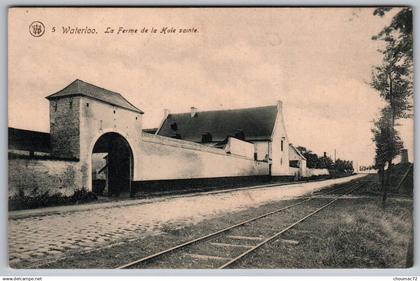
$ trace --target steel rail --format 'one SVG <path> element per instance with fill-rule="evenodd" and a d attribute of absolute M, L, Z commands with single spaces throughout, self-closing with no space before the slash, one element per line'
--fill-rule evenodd
<path fill-rule="evenodd" d="M 190 245 L 207 239 L 230 230 L 246 224 L 251 222 L 268 216 L 299 205 L 312 199 L 313 198 L 309 198 L 296 203 L 276 210 L 241 222 L 237 224 L 233 225 L 212 233 L 197 238 L 175 246 L 148 256 L 121 266 L 117 267 L 117 269 L 122 269 L 127 268 L 140 263 L 148 261 L 155 258 L 174 251 L 185 247 Z"/>
<path fill-rule="evenodd" d="M 312 195 L 308 197 L 304 197 L 303 196 L 304 200 L 298 202 L 275 210 L 261 215 L 241 222 L 227 227 L 217 231 L 194 239 L 161 251 L 142 258 L 120 266 L 116 267 L 116 269 L 125 269 L 138 264 L 150 261 L 154 259 L 175 251 L 185 247 L 208 239 L 215 236 L 246 224 L 266 217 L 280 212 L 302 204 L 315 198 L 315 195 Z M 347 188 L 349 188 L 348 185 L 340 188 L 330 190 L 322 194 L 327 194 Z M 358 184 L 358 182 L 351 183 L 350 188 Z"/>
<path fill-rule="evenodd" d="M 343 196 L 349 194 L 355 190 L 361 187 L 363 184 L 361 184 L 358 186 L 346 193 L 341 195 L 337 198 L 332 200 L 328 203 L 324 205 L 307 215 L 295 222 L 268 238 L 244 252 L 238 256 L 227 262 L 218 268 L 219 269 L 223 269 L 235 263 L 244 257 L 253 252 L 262 246 L 278 237 L 279 236 L 307 219 L 312 216 L 329 206 L 338 200 Z"/>

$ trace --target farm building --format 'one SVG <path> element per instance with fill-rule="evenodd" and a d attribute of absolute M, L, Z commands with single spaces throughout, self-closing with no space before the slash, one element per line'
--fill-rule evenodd
<path fill-rule="evenodd" d="M 198 111 L 193 107 L 189 113 L 170 114 L 167 110 L 159 128 L 144 130 L 142 124 L 143 112 L 128 101 L 120 94 L 77 79 L 65 88 L 47 97 L 49 101 L 50 133 L 9 128 L 9 196 L 22 193 L 30 195 L 46 193 L 53 194 L 70 195 L 81 188 L 101 194 L 132 194 L 140 190 L 181 185 L 189 186 L 253 180 L 258 178 L 281 177 L 290 177 L 295 175 L 295 167 L 288 166 L 296 160 L 291 150 L 299 154 L 289 143 L 284 122 L 281 102 L 271 106 L 242 109 L 215 111 Z M 305 175 L 303 163 L 299 168 L 301 175 Z"/>
<path fill-rule="evenodd" d="M 291 173 L 296 177 L 306 176 L 307 170 L 307 166 L 306 159 L 298 149 L 291 144 L 289 144 L 289 164 Z"/>
<path fill-rule="evenodd" d="M 176 138 L 205 145 L 211 147 L 224 148 L 227 153 L 242 155 L 258 161 L 267 161 L 270 165 L 270 169 L 269 174 L 273 176 L 282 176 L 289 175 L 289 163 L 288 140 L 282 112 L 282 104 L 279 100 L 278 105 L 241 109 L 198 112 L 196 108 L 192 107 L 191 112 L 174 114 L 168 112 L 156 134 L 162 136 Z"/>

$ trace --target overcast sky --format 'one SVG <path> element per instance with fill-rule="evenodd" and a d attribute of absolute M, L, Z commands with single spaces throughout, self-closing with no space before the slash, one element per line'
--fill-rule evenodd
<path fill-rule="evenodd" d="M 371 40 L 390 20 L 390 15 L 383 18 L 372 15 L 373 9 L 350 8 L 346 9 L 327 8 L 231 9 L 29 9 L 11 10 L 9 20 L 9 126 L 49 132 L 48 102 L 44 97 L 60 90 L 77 78 L 120 93 L 144 112 L 144 128 L 157 127 L 162 118 L 164 107 L 173 112 L 183 112 L 194 106 L 201 110 L 212 110 L 271 105 L 282 99 L 288 136 L 293 144 L 304 146 L 319 154 L 325 151 L 331 155 L 336 148 L 338 157 L 355 161 L 360 165 L 373 164 L 374 146 L 371 140 L 372 119 L 376 117 L 382 105 L 377 93 L 369 87 L 372 66 L 381 62 L 381 57 L 377 50 L 382 45 Z M 154 27 L 158 29 L 157 34 L 104 34 L 108 26 L 116 30 L 120 27 L 137 29 Z M 403 139 L 412 159 L 412 120 L 405 120 L 400 128 Z M 62 35 L 62 27 L 96 28 L 98 35 Z M 37 39 L 28 33 L 30 23 L 36 20 L 42 21 L 46 28 L 45 34 Z M 160 34 L 161 27 L 197 28 L 198 34 Z"/>

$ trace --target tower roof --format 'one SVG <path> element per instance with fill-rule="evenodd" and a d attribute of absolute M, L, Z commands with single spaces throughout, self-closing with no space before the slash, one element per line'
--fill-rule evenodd
<path fill-rule="evenodd" d="M 142 114 L 144 113 L 128 101 L 120 94 L 94 85 L 83 81 L 78 79 L 77 79 L 63 89 L 53 94 L 46 97 L 47 99 L 52 100 L 64 97 L 73 96 L 85 96 L 94 99 L 116 106 Z"/>

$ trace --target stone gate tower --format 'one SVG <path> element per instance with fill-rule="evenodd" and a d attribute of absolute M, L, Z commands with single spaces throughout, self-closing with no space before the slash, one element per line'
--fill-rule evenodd
<path fill-rule="evenodd" d="M 78 80 L 76 80 L 62 90 L 47 97 L 50 103 L 49 109 L 50 114 L 51 155 L 58 158 L 74 159 L 79 161 L 83 184 L 88 190 L 92 190 L 92 154 L 95 149 L 101 152 L 106 150 L 107 146 L 112 142 L 111 137 L 119 136 L 127 142 L 132 153 L 131 168 L 131 179 L 136 181 L 139 177 L 139 155 L 142 127 L 142 111 L 130 103 L 121 94 Z M 101 140 L 99 144 L 96 143 Z"/>

